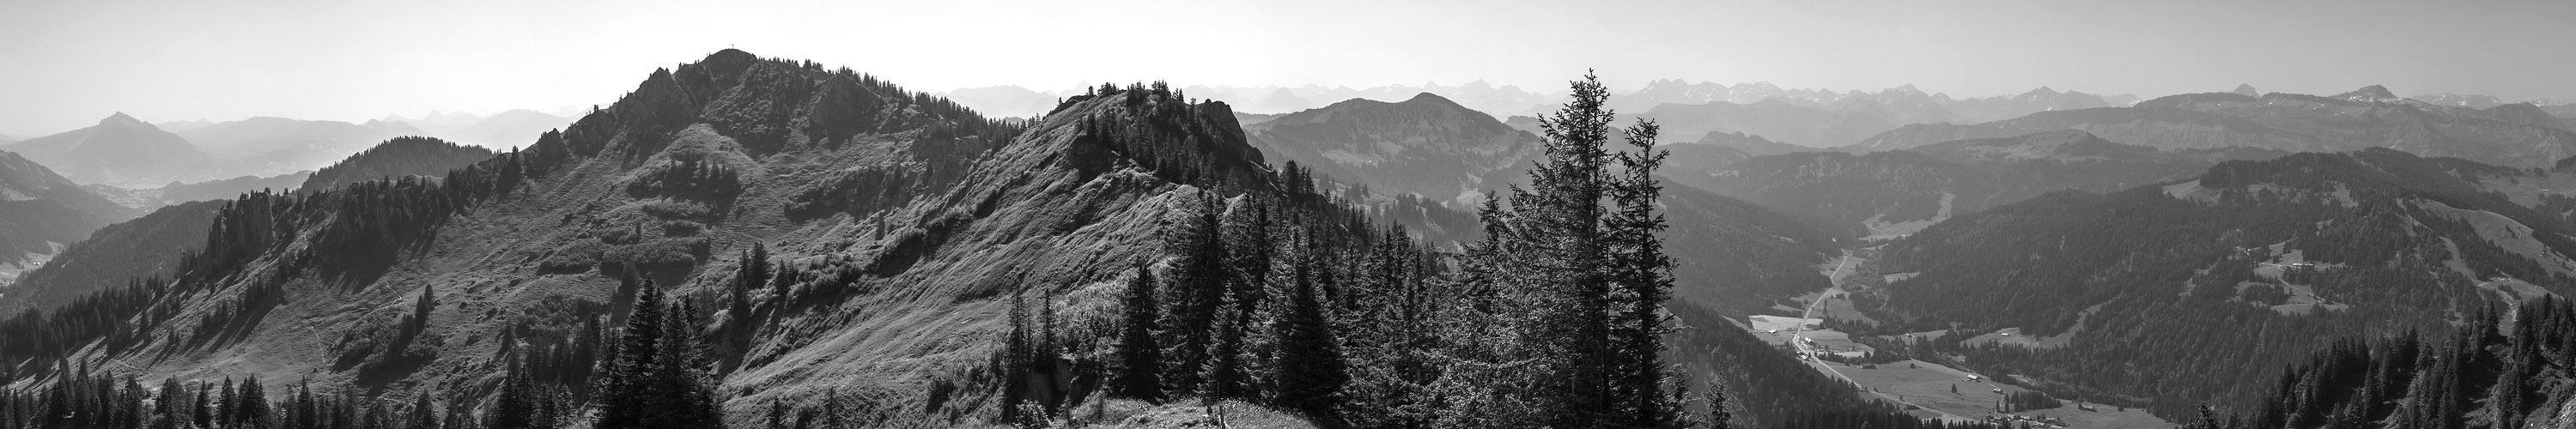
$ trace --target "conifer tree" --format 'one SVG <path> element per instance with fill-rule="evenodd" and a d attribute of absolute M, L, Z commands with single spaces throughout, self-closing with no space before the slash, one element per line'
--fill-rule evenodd
<path fill-rule="evenodd" d="M 1275 401 L 1280 406 L 1331 421 L 1342 403 L 1342 390 L 1349 377 L 1341 346 L 1332 326 L 1330 310 L 1317 295 L 1316 287 L 1311 280 L 1313 273 L 1307 264 L 1300 264 L 1295 270 L 1295 284 L 1288 293 L 1287 309 L 1275 333 L 1279 350 Z"/>
<path fill-rule="evenodd" d="M 1590 74 L 1573 83 L 1573 98 L 1563 109 L 1540 120 L 1545 133 L 1544 159 L 1530 170 L 1530 186 L 1510 188 L 1505 206 L 1490 199 L 1478 214 L 1488 228 L 1482 242 L 1470 245 L 1463 294 L 1514 308 L 1487 308 L 1505 325 L 1500 336 L 1521 343 L 1492 358 L 1494 363 L 1527 362 L 1531 384 L 1508 389 L 1537 408 L 1530 411 L 1546 420 L 1535 424 L 1558 427 L 1674 427 L 1686 420 L 1668 385 L 1676 380 L 1661 363 L 1661 339 L 1668 329 L 1660 312 L 1669 295 L 1671 258 L 1663 254 L 1656 234 L 1664 228 L 1662 217 L 1654 211 L 1660 191 L 1652 175 L 1664 156 L 1651 148 L 1658 128 L 1647 122 L 1620 131 L 1610 125 L 1617 116 L 1605 107 L 1609 91 Z M 1606 148 L 1613 134 L 1623 134 L 1635 153 L 1613 153 Z"/>
<path fill-rule="evenodd" d="M 514 364 L 505 376 L 505 380 L 494 401 L 494 406 L 489 415 L 488 429 L 531 429 L 536 428 L 535 422 L 537 413 L 535 399 L 531 397 L 534 389 L 525 369 Z"/>
<path fill-rule="evenodd" d="M 749 291 L 767 281 L 769 277 L 768 253 L 764 244 L 756 242 L 750 250 L 745 251 L 738 262 L 740 266 L 730 291 L 730 305 L 727 316 L 729 321 L 730 337 L 736 341 L 746 341 L 753 328 L 752 312 L 749 300 Z"/>
<path fill-rule="evenodd" d="M 663 423 L 657 417 L 674 405 L 660 400 L 663 392 L 655 391 L 661 386 L 652 378 L 662 363 L 662 344 L 665 333 L 662 294 L 648 279 L 641 282 L 630 308 L 627 323 L 601 377 L 600 398 L 596 400 L 599 409 L 596 426 L 642 428 L 650 424 Z"/>
<path fill-rule="evenodd" d="M 431 401 L 429 393 L 425 391 L 415 392 L 413 404 L 410 410 L 406 429 L 435 429 L 440 428 L 436 409 Z"/>
<path fill-rule="evenodd" d="M 1727 393 L 1726 378 L 1722 375 L 1713 375 L 1707 384 L 1707 390 L 1703 393 L 1705 402 L 1709 408 L 1709 413 L 1705 421 L 1707 429 L 1729 429 L 1733 427 L 1732 405 Z"/>
<path fill-rule="evenodd" d="M 1226 284 L 1226 261 L 1219 227 L 1218 198 L 1210 191 L 1202 190 L 1196 193 L 1197 210 L 1179 215 L 1176 227 L 1166 231 L 1164 239 L 1167 252 L 1176 255 L 1174 269 L 1163 288 L 1165 311 L 1161 325 L 1173 328 L 1163 331 L 1164 361 L 1163 381 L 1167 392 L 1199 393 L 1206 380 L 1200 375 L 1208 363 L 1215 337 L 1211 329 L 1223 303 Z M 1202 327 L 1187 330 L 1181 327 Z"/>
<path fill-rule="evenodd" d="M 1158 283 L 1153 277 L 1151 268 L 1140 259 L 1134 266 L 1134 275 L 1127 284 L 1123 301 L 1121 333 L 1117 347 L 1120 369 L 1110 389 L 1118 395 L 1158 403 L 1163 399 L 1163 392 L 1160 377 L 1163 370 L 1160 355 L 1161 347 L 1157 340 L 1159 309 L 1155 287 Z"/>

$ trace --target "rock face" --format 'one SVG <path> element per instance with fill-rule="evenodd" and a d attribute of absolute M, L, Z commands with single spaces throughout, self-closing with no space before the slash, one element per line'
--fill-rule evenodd
<path fill-rule="evenodd" d="M 828 388 L 909 410 L 991 409 L 993 386 L 969 386 L 1002 345 L 1013 295 L 1061 296 L 1060 306 L 1099 306 L 1133 262 L 1159 253 L 1155 234 L 1166 213 L 1207 184 L 1262 191 L 1271 177 L 1224 104 L 1184 104 L 1160 89 L 1073 99 L 1038 123 L 1003 123 L 865 76 L 726 50 L 698 62 L 654 73 L 622 100 L 542 139 L 523 153 L 487 160 L 446 179 L 382 181 L 303 196 L 253 195 L 224 204 L 202 252 L 179 258 L 177 276 L 151 296 L 175 312 L 132 316 L 138 336 L 119 336 L 79 352 L 77 359 L 139 370 L 146 376 L 219 373 L 397 390 L 489 392 L 518 347 L 561 347 L 589 319 L 615 326 L 633 286 L 621 288 L 620 276 L 638 276 L 703 309 L 722 308 L 739 252 L 759 243 L 802 276 L 751 293 L 757 313 L 708 312 L 714 324 L 757 323 L 757 329 L 717 345 L 726 391 L 743 393 L 726 406 L 745 416 L 772 399 L 813 396 Z M 425 289 L 437 304 L 417 344 L 434 344 L 430 357 L 372 350 L 366 334 L 407 312 Z"/>
<path fill-rule="evenodd" d="M 121 113 L 116 113 L 90 127 L 0 146 L 0 150 L 16 152 L 34 161 L 48 166 L 73 181 L 84 183 L 105 183 L 138 187 L 154 186 L 176 179 L 201 175 L 211 158 L 183 138 Z"/>
<path fill-rule="evenodd" d="M 2375 147 L 2391 148 L 2421 155 L 2458 157 L 2499 165 L 2537 167 L 2576 154 L 2576 133 L 2565 128 L 2564 122 L 2532 114 L 2536 108 L 2501 106 L 2490 109 L 2435 105 L 2394 96 L 2385 88 L 2374 86 L 2331 97 L 2273 93 L 2257 97 L 2230 93 L 2187 94 L 2149 100 L 2132 107 L 2043 112 L 2008 120 L 1972 125 L 1916 125 L 1892 130 L 1864 140 L 1854 148 L 1870 150 L 1901 149 L 1958 138 L 1987 138 L 2066 129 L 2082 130 L 2116 142 L 2169 149 L 2231 147 L 2251 147 L 2290 151 L 2344 151 Z"/>
<path fill-rule="evenodd" d="M 1243 127 L 1252 144 L 1274 161 L 1295 161 L 1335 180 L 1368 184 L 1375 192 L 1419 194 L 1433 201 L 1449 202 L 1456 209 L 1471 208 L 1485 190 L 1501 189 L 1505 184 L 1523 180 L 1527 168 L 1542 149 L 1539 137 L 1513 128 L 1490 116 L 1426 92 L 1398 104 L 1356 98 L 1321 108 L 1282 115 Z"/>

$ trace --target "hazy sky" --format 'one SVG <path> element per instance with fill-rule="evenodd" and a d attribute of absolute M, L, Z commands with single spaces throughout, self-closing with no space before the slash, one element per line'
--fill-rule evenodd
<path fill-rule="evenodd" d="M 610 103 L 651 71 L 728 47 L 855 68 L 925 91 L 1005 84 L 1053 90 L 1090 82 L 1164 79 L 1178 84 L 1367 86 L 1479 80 L 1554 91 L 1586 68 L 1595 68 L 1620 92 L 1657 78 L 1726 82 L 1770 81 L 1788 87 L 1871 90 L 1903 84 L 1962 97 L 2015 93 L 2038 87 L 2153 96 L 2227 90 L 2246 82 L 2266 91 L 2330 94 L 2383 83 L 2402 95 L 2448 92 L 2495 94 L 2510 100 L 2576 97 L 2576 1 L 2082 1 L 1439 1 L 1081 2 L 1053 1 L 633 1 L 113 0 L 0 0 L 0 133 L 24 137 L 85 126 L 117 110 L 153 121 L 271 116 L 351 120 L 445 109 L 487 113 L 512 108 L 552 109 Z"/>

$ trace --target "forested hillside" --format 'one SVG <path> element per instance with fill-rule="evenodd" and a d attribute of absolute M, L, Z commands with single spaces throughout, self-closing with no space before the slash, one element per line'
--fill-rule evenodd
<path fill-rule="evenodd" d="M 2255 149 L 2218 149 L 2167 151 L 2112 142 L 2078 131 L 2055 131 L 2005 138 L 1958 140 L 1909 149 L 1856 155 L 1831 152 L 1797 153 L 1754 157 L 1729 164 L 1708 166 L 1684 164 L 1672 176 L 1676 182 L 1773 207 L 1796 215 L 1868 230 L 1868 235 L 1891 236 L 1907 234 L 1942 220 L 2024 200 L 2058 190 L 2105 192 L 2195 175 L 2220 161 L 2270 158 L 2283 152 Z"/>
<path fill-rule="evenodd" d="M 2213 417 L 2196 423 L 2195 428 L 2451 428 L 2455 427 L 2556 428 L 2576 422 L 2576 358 L 2576 308 L 2563 298 L 2550 297 L 2514 305 L 2485 308 L 2465 316 L 2458 327 L 2347 339 L 2318 350 L 2266 386 L 2258 402 L 2241 407 L 2202 414 Z"/>
<path fill-rule="evenodd" d="M 2541 179 L 2543 173 L 2374 149 L 2334 154 L 2304 153 L 2266 161 L 2233 161 L 2217 164 L 2198 179 L 2098 195 L 2067 191 L 1955 219 L 1889 245 L 1881 272 L 1902 273 L 1875 302 L 1882 333 L 1948 330 L 1952 334 L 1922 346 L 1925 356 L 1948 359 L 1989 374 L 2011 374 L 2054 396 L 2153 408 L 2160 416 L 2187 421 L 2200 400 L 2242 407 L 2264 391 L 2242 381 L 2273 378 L 2284 365 L 2339 339 L 2410 330 L 2436 330 L 2482 308 L 2576 290 L 2566 252 L 2576 247 L 2566 223 L 2515 203 L 2485 183 Z M 2006 328 L 2065 344 L 2057 347 L 2021 347 L 1959 341 Z"/>
<path fill-rule="evenodd" d="M 300 186 L 296 188 L 299 193 L 308 193 L 346 184 L 375 180 L 417 175 L 435 177 L 457 168 L 476 163 L 494 156 L 491 151 L 482 147 L 461 145 L 427 137 L 398 137 L 383 142 L 315 172 Z"/>
<path fill-rule="evenodd" d="M 186 417 L 255 426 L 366 427 L 371 415 L 466 427 L 697 427 L 791 421 L 903 428 L 1100 420 L 1105 404 L 1226 397 L 1296 411 L 1322 426 L 1447 427 L 1595 426 L 1676 427 L 1707 416 L 1666 348 L 1665 303 L 1677 294 L 1656 167 L 1651 125 L 1626 130 L 1638 150 L 1608 150 L 1606 113 L 1574 109 L 1528 192 L 1493 200 L 1479 212 L 1485 237 L 1457 253 L 1435 253 L 1408 234 L 1317 190 L 1311 170 L 1267 167 L 1224 104 L 1189 100 L 1162 84 L 1099 87 L 1030 122 L 996 120 L 855 72 L 729 50 L 651 76 L 623 99 L 529 145 L 433 178 L 407 175 L 298 194 L 247 194 L 216 209 L 199 251 L 184 254 L 171 272 L 0 321 L 0 354 L 19 423 L 131 426 Z M 1887 410 L 1854 405 L 1746 417 L 1767 427 L 1813 427 L 1860 420 L 1925 425 Z M 215 396 L 224 417 L 198 417 L 175 401 L 143 402 L 142 378 L 209 393 L 227 377 L 245 381 Z M 1744 385 L 1747 396 L 1835 391 L 1795 377 Z M 103 399 L 19 407 L 76 392 Z M 296 385 L 276 408 L 266 388 Z"/>
<path fill-rule="evenodd" d="M 25 273 L 6 295 L 0 295 L 0 318 L 31 309 L 54 307 L 94 291 L 121 285 L 128 279 L 139 277 L 166 277 L 178 274 L 175 270 L 185 255 L 200 249 L 217 211 L 229 201 L 201 201 L 160 208 L 142 217 L 101 228 L 84 240 L 70 245 L 45 266 Z"/>

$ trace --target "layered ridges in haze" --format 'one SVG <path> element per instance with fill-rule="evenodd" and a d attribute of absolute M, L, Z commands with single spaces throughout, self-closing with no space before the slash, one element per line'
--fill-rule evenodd
<path fill-rule="evenodd" d="M 99 228 L 132 216 L 131 209 L 118 205 L 53 172 L 49 169 L 15 153 L 0 152 L 0 288 L 15 283 L 23 272 L 41 265 L 62 246 L 81 241 Z M 17 289 L 0 289 L 0 296 L 17 292 Z"/>
<path fill-rule="evenodd" d="M 1875 150 L 1900 149 L 1959 138 L 1989 138 L 2065 129 L 2083 130 L 2119 142 L 2162 148 L 2252 147 L 2296 151 L 2338 151 L 2377 147 L 2393 148 L 2427 156 L 2459 157 L 2497 165 L 2534 166 L 2576 154 L 2576 135 L 2565 122 L 2531 105 L 2517 104 L 2484 109 L 2437 105 L 2396 97 L 2376 86 L 2331 97 L 2277 93 L 2255 96 L 2233 93 L 2184 94 L 2149 100 L 2131 107 L 2042 112 L 2023 117 L 1973 125 L 1918 125 L 1898 128 L 1862 141 L 1854 147 Z"/>
<path fill-rule="evenodd" d="M 121 113 L 117 113 L 101 120 L 97 125 L 68 132 L 13 143 L 0 149 L 19 153 L 78 182 L 146 185 L 159 183 L 203 167 L 211 158 L 183 138 Z"/>

